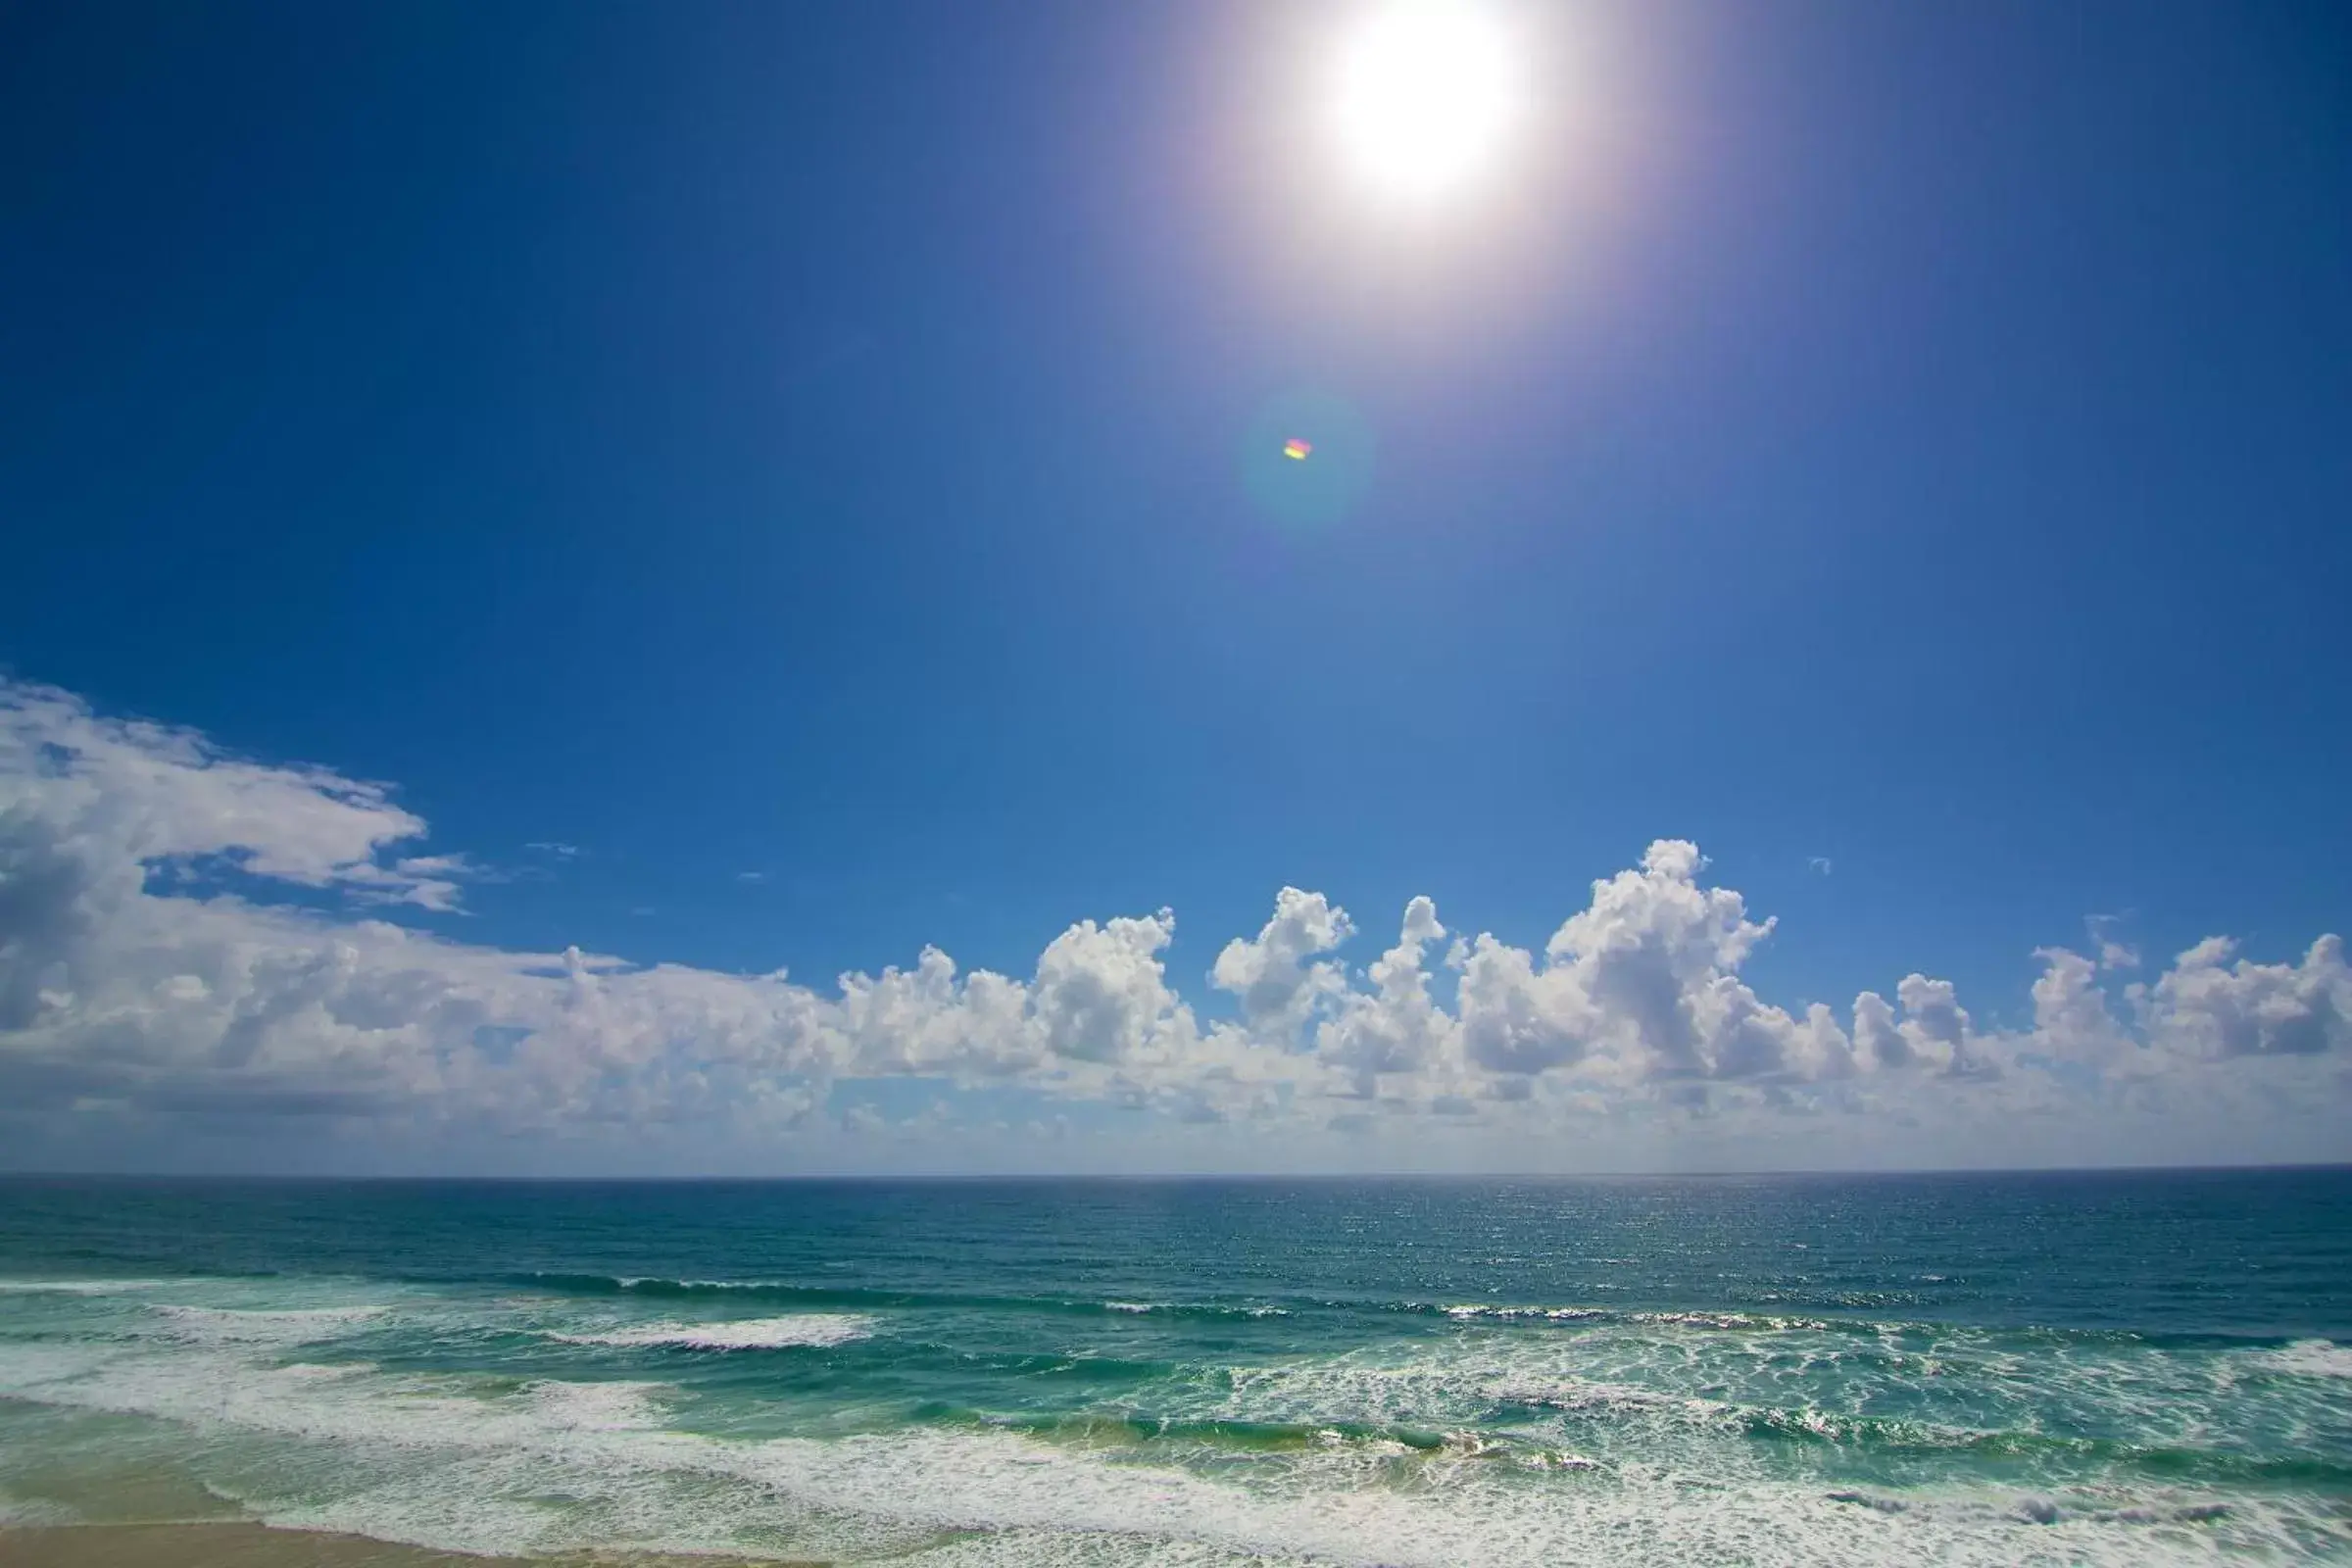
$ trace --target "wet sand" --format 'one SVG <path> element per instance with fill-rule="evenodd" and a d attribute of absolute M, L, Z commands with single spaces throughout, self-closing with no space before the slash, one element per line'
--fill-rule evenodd
<path fill-rule="evenodd" d="M 354 1536 L 270 1528 L 244 1520 L 158 1524 L 52 1526 L 0 1529 L 0 1568 L 739 1568 L 739 1559 L 615 1553 L 538 1559 L 496 1558 L 439 1551 Z M 770 1562 L 759 1568 L 825 1568 L 822 1564 Z"/>

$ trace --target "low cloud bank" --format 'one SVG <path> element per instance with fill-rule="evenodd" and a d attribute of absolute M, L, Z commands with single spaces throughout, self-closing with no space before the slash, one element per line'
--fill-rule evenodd
<path fill-rule="evenodd" d="M 1186 1123 L 1367 1126 L 1367 1116 L 1491 1119 L 1524 1132 L 1598 1115 L 1878 1113 L 1917 1118 L 1973 1098 L 1997 1110 L 2068 1113 L 2274 1091 L 2345 1093 L 2352 987 L 2340 939 L 2322 935 L 2292 961 L 2255 962 L 2226 936 L 2199 942 L 2150 980 L 2110 987 L 2138 957 L 2094 922 L 2090 954 L 2042 949 L 2030 1029 L 1982 1030 L 1948 982 L 1914 972 L 1838 1009 L 1817 1004 L 1794 1012 L 1759 998 L 1739 973 L 1776 924 L 1752 916 L 1739 892 L 1710 885 L 1696 845 L 1661 839 L 1633 867 L 1598 881 L 1540 952 L 1447 930 L 1429 897 L 1409 901 L 1393 943 L 1359 970 L 1342 958 L 1358 923 L 1322 894 L 1284 887 L 1261 930 L 1224 945 L 1205 979 L 1235 1015 L 1204 1023 L 1168 979 L 1171 911 L 1078 921 L 1048 945 L 1027 977 L 962 970 L 935 948 L 907 967 L 843 975 L 832 988 L 566 951 L 538 955 L 448 940 L 381 918 L 389 910 L 451 911 L 480 869 L 463 856 L 415 854 L 427 828 L 382 785 L 232 756 L 194 731 L 103 716 L 69 692 L 0 682 L 0 1103 L 19 1115 L 157 1118 L 271 1114 L 462 1126 L 500 1133 L 708 1122 L 779 1135 L 824 1115 L 844 1083 L 910 1077 L 1150 1108 Z"/>

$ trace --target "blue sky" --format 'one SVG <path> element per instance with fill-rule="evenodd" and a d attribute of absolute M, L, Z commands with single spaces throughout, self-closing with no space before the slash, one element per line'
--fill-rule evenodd
<path fill-rule="evenodd" d="M 33 1161 L 226 1160 L 277 1102 L 147 961 L 139 1015 L 195 1031 L 149 1063 L 202 1061 L 203 1095 L 83 1082 L 123 1014 L 94 1011 L 118 917 L 304 909 L 305 943 L 384 918 L 474 953 L 583 954 L 812 986 L 943 952 L 1030 985 L 1023 1015 L 1051 1035 L 1038 957 L 1077 921 L 1177 914 L 1153 961 L 1200 1030 L 1271 1060 L 1335 1058 L 1341 993 L 1312 985 L 1271 1037 L 1210 970 L 1295 885 L 1349 911 L 1356 936 L 1327 956 L 1356 992 L 1418 895 L 1448 930 L 1533 953 L 1655 841 L 1693 841 L 1708 863 L 1656 887 L 1736 889 L 1770 935 L 1677 973 L 1697 993 L 1729 974 L 1793 1021 L 1818 1001 L 1857 1042 L 1856 995 L 1948 980 L 2008 1075 L 2078 1096 L 2021 1160 L 2081 1146 L 2117 1157 L 2341 1156 L 2347 994 L 2311 944 L 2352 924 L 2352 728 L 2343 626 L 2352 549 L 2352 23 L 2333 5 L 1675 4 L 1500 8 L 1539 104 L 1530 143 L 1475 201 L 1403 215 L 1355 186 L 1304 123 L 1333 59 L 1377 5 L 134 6 L 18 10 L 0 27 L 0 487 L 19 772 L 0 988 L 38 998 L 0 1021 L 0 1054 L 51 1085 Z M 1181 1105 L 1182 1062 L 1121 1087 L 821 1052 L 739 1064 L 816 1108 L 661 1154 L 621 1111 L 479 1120 L 451 1063 L 472 1034 L 420 1044 L 434 1087 L 282 1118 L 311 1164 L 793 1168 L 1256 1164 L 1300 1125 L 1317 1161 L 1380 1169 L 1469 1159 L 1402 1111 L 1371 1127 L 1286 1066 L 1255 1142 L 1234 1103 Z M 1697 1104 L 1640 1011 L 1594 1023 L 1604 983 L 1527 1087 L 1455 1039 L 1427 1048 L 1470 1076 L 1363 1100 L 1542 1106 L 1505 1140 L 1514 1163 L 1811 1163 L 1829 1100 L 1858 1160 L 1906 1160 L 1893 1113 L 1833 1072 L 1746 1073 L 1712 1055 Z M 2095 976 L 2142 1069 L 2168 1052 L 2320 1075 L 2255 1086 L 2316 1117 L 2301 1132 L 2201 1120 L 2185 1078 L 2151 1111 L 2112 1063 L 2063 1070 L 2031 990 L 2052 946 L 2097 956 L 2086 918 L 2146 962 Z M 295 761 L 376 782 L 422 831 L 271 850 L 290 814 L 225 818 L 159 773 L 233 758 L 332 806 Z M 2311 1031 L 2239 1049 L 2126 995 L 2216 933 L 2290 978 Z M 1299 417 L 1360 471 L 1346 514 L 1304 523 L 1245 482 L 1272 420 Z M 1032 1114 L 1115 1129 L 1118 1152 L 1036 1152 Z M 209 751 L 147 766 L 125 715 L 200 732 Z M 311 1086 L 336 1053 L 290 1022 L 274 1052 Z M 164 837 L 92 838 L 98 809 L 180 823 Z M 90 879 L 49 906 L 25 891 L 62 855 Z M 860 1145 L 844 1117 L 866 1103 L 917 1125 Z M 1432 939 L 1427 979 L 1444 1008 L 1461 982 Z M 69 953 L 28 921 L 103 934 Z"/>

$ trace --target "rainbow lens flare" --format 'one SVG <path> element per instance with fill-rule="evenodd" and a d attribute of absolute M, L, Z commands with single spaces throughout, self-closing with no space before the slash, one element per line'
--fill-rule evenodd
<path fill-rule="evenodd" d="M 1294 438 L 1287 440 L 1282 450 L 1285 457 L 1294 460 L 1303 460 L 1313 451 L 1311 443 L 1301 439 Z"/>

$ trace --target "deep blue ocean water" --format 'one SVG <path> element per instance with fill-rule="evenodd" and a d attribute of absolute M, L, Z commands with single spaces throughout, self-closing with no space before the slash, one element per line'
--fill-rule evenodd
<path fill-rule="evenodd" d="M 945 1564 L 2132 1563 L 2352 1561 L 2352 1170 L 1585 1180 L 626 1184 L 0 1181 L 0 1521 L 241 1516 L 476 1551 L 693 1550 L 807 1561 Z"/>

